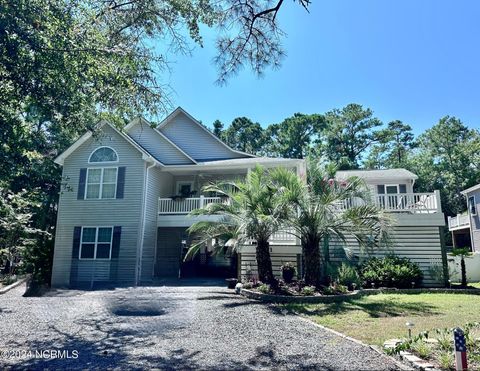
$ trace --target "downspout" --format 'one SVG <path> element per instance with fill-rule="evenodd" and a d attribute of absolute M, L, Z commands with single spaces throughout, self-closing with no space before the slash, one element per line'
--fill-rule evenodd
<path fill-rule="evenodd" d="M 141 232 L 139 248 L 138 252 L 137 265 L 136 273 L 135 286 L 137 286 L 141 278 L 142 262 L 143 249 L 145 229 L 145 224 L 147 208 L 148 194 L 149 170 L 157 165 L 153 161 L 152 164 L 146 167 L 146 170 L 144 180 L 144 184 L 145 188 L 143 200 L 142 212 L 141 229 L 140 227 Z"/>

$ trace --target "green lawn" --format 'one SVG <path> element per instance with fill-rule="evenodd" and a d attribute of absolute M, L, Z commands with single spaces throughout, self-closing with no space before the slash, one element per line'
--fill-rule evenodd
<path fill-rule="evenodd" d="M 407 336 L 406 321 L 415 323 L 414 334 L 429 329 L 461 326 L 466 323 L 480 320 L 480 295 L 452 294 L 422 293 L 423 294 L 384 294 L 372 295 L 337 303 L 324 304 L 288 305 L 287 307 L 320 324 L 338 331 L 369 344 L 382 345 L 385 340 L 395 338 L 403 338 Z"/>

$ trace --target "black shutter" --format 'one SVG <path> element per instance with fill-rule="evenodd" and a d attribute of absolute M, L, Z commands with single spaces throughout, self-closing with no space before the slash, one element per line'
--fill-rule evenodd
<path fill-rule="evenodd" d="M 385 185 L 377 185 L 377 193 L 380 194 L 385 194 Z"/>
<path fill-rule="evenodd" d="M 78 265 L 79 253 L 81 233 L 81 227 L 77 226 L 74 229 L 73 237 L 72 256 L 70 274 L 70 283 L 71 287 L 75 286 L 77 279 Z"/>
<path fill-rule="evenodd" d="M 112 245 L 112 250 L 110 268 L 110 281 L 113 282 L 117 282 L 118 280 L 119 253 L 121 234 L 121 227 L 119 226 L 115 226 L 113 230 Z"/>
<path fill-rule="evenodd" d="M 119 167 L 118 170 L 117 182 L 116 197 L 118 199 L 123 199 L 124 197 L 124 193 L 125 175 L 126 167 Z"/>
<path fill-rule="evenodd" d="M 74 226 L 73 240 L 72 255 L 72 259 L 78 259 L 79 255 L 80 242 L 81 232 L 81 227 L 77 226 L 75 228 Z"/>
<path fill-rule="evenodd" d="M 84 199 L 85 193 L 85 189 L 86 177 L 87 169 L 85 168 L 81 168 L 80 171 L 78 188 L 77 197 L 77 199 Z"/>
<path fill-rule="evenodd" d="M 112 251 L 111 258 L 116 260 L 119 256 L 119 252 L 121 236 L 121 226 L 115 226 L 113 229 L 112 247 Z"/>
<path fill-rule="evenodd" d="M 399 184 L 399 192 L 402 193 L 407 193 L 406 188 L 406 184 Z"/>

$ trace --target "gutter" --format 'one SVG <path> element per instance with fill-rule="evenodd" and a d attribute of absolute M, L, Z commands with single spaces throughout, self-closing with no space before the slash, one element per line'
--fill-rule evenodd
<path fill-rule="evenodd" d="M 144 241 L 146 212 L 147 208 L 148 193 L 149 171 L 152 168 L 156 166 L 156 162 L 152 161 L 151 165 L 147 166 L 144 179 L 144 187 L 142 211 L 142 215 L 140 231 L 141 232 L 139 246 L 137 250 L 137 262 L 135 278 L 135 286 L 137 286 L 141 278 L 142 263 L 143 247 Z"/>

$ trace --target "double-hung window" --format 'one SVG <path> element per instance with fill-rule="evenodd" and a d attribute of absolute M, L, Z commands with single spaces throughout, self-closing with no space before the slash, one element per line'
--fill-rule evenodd
<path fill-rule="evenodd" d="M 85 199 L 113 199 L 116 197 L 117 179 L 118 168 L 114 167 L 108 168 L 88 168 L 87 173 Z"/>
<path fill-rule="evenodd" d="M 111 258 L 113 227 L 83 227 L 82 229 L 79 255 L 79 259 L 104 259 L 108 260 Z"/>

